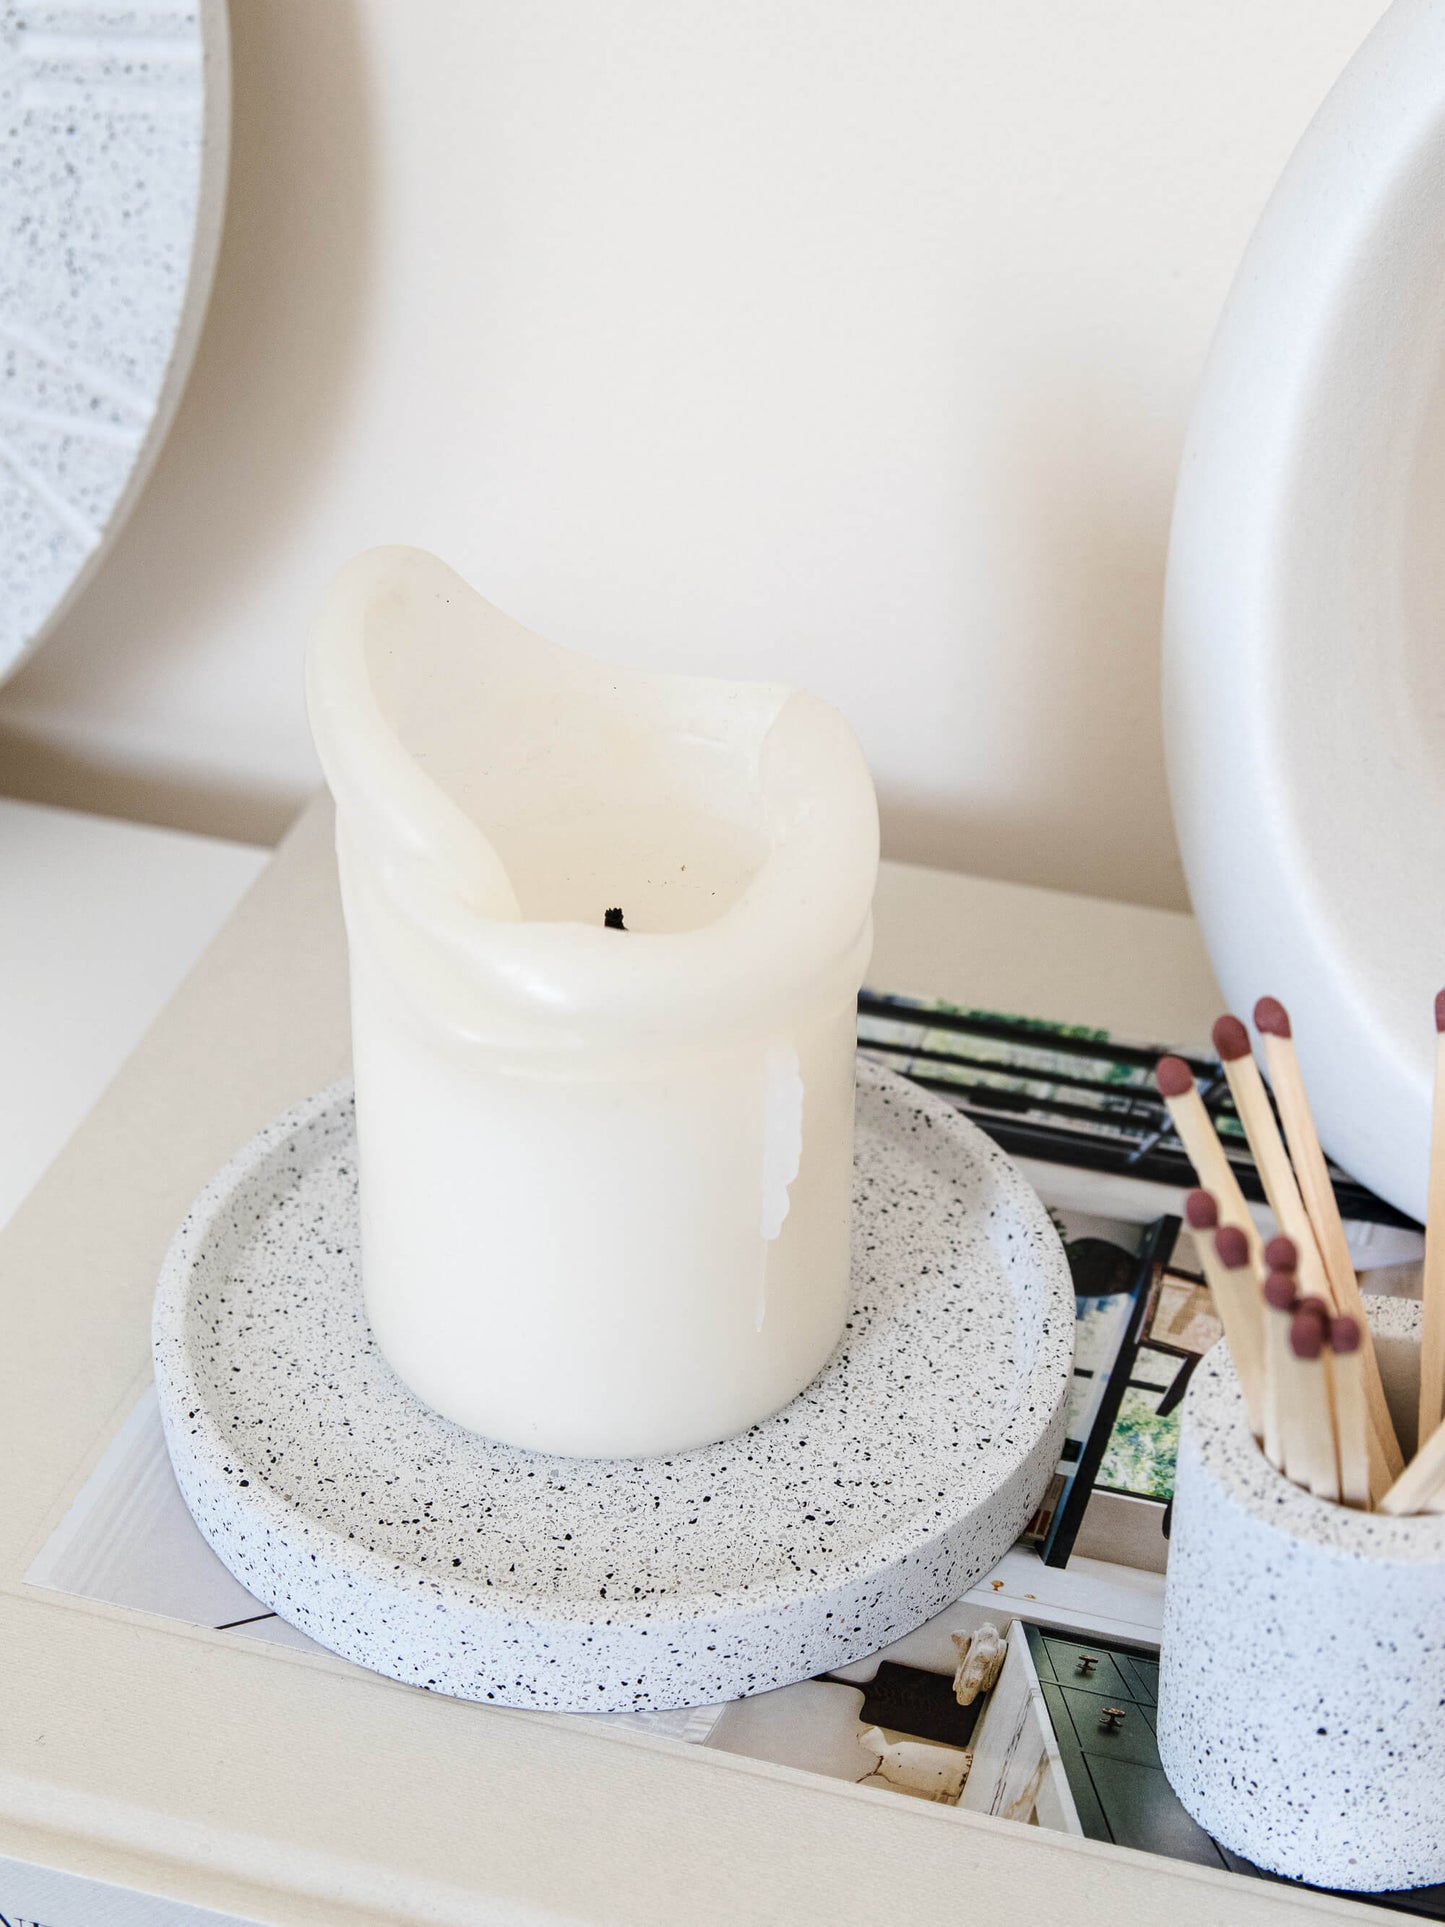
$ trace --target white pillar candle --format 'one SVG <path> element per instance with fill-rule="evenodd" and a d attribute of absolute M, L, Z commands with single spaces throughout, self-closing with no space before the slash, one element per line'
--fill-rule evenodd
<path fill-rule="evenodd" d="M 310 722 L 337 807 L 337 843 L 350 949 L 365 1304 L 381 1352 L 421 1399 L 463 1425 L 518 1445 L 581 1455 L 673 1452 L 731 1435 L 787 1403 L 822 1367 L 840 1335 L 848 1303 L 855 999 L 869 954 L 878 829 L 872 785 L 855 736 L 832 707 L 788 687 L 625 672 L 545 643 L 494 609 L 433 556 L 394 547 L 359 557 L 333 583 L 313 633 L 308 669 Z"/>

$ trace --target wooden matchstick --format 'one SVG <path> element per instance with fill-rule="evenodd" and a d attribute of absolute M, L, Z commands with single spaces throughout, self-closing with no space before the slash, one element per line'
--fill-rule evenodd
<path fill-rule="evenodd" d="M 1333 1383 L 1333 1360 L 1329 1334 L 1333 1315 L 1324 1301 L 1318 1298 L 1301 1298 L 1295 1310 L 1305 1311 L 1317 1320 L 1320 1334 L 1320 1366 L 1324 1390 L 1333 1491 L 1329 1496 L 1338 1503 L 1340 1473 L 1336 1432 L 1335 1399 Z"/>
<path fill-rule="evenodd" d="M 1250 1427 L 1257 1440 L 1264 1437 L 1264 1371 L 1262 1306 L 1253 1267 L 1248 1263 L 1248 1246 L 1245 1240 L 1245 1264 L 1235 1268 L 1227 1267 L 1220 1258 L 1211 1235 L 1218 1226 L 1218 1208 L 1212 1193 L 1198 1188 L 1187 1195 L 1184 1214 L 1195 1235 L 1196 1246 L 1217 1313 L 1220 1318 L 1246 1406 Z"/>
<path fill-rule="evenodd" d="M 1445 1423 L 1435 1430 L 1400 1476 L 1378 1502 L 1378 1510 L 1395 1515 L 1401 1515 L 1437 1509 L 1445 1492 Z"/>
<path fill-rule="evenodd" d="M 1445 989 L 1435 999 L 1436 1048 L 1432 1129 L 1426 1219 L 1426 1245 L 1422 1285 L 1423 1313 L 1418 1429 L 1417 1436 L 1422 1443 L 1429 1440 L 1440 1425 L 1445 1404 Z"/>
<path fill-rule="evenodd" d="M 1310 1221 L 1336 1304 L 1351 1316 L 1361 1317 L 1353 1301 L 1359 1297 L 1358 1285 L 1334 1191 L 1305 1090 L 1288 1014 L 1278 999 L 1263 996 L 1254 1007 L 1254 1022 L 1262 1037 L 1270 1084 L 1279 1110 L 1286 1141 L 1304 1206 Z"/>
<path fill-rule="evenodd" d="M 1319 1254 L 1304 1203 L 1243 1023 L 1236 1017 L 1225 1014 L 1214 1025 L 1213 1038 L 1272 1211 L 1281 1231 L 1293 1240 L 1297 1248 L 1301 1287 L 1308 1295 L 1324 1297 L 1333 1307 L 1329 1281 Z"/>
<path fill-rule="evenodd" d="M 1319 1300 L 1304 1300 L 1294 1309 L 1289 1328 L 1289 1404 L 1285 1415 L 1286 1453 L 1289 1476 L 1318 1497 L 1336 1503 L 1339 1499 L 1339 1481 L 1324 1357 L 1325 1313 Z"/>
<path fill-rule="evenodd" d="M 1333 1310 L 1355 1317 L 1362 1335 L 1363 1371 L 1371 1428 L 1377 1439 L 1376 1496 L 1401 1473 L 1404 1463 L 1383 1389 L 1364 1305 L 1339 1210 L 1303 1083 L 1288 1013 L 1278 998 L 1261 997 L 1254 1007 L 1254 1021 L 1262 1036 L 1274 1094 L 1279 1105 L 1300 1194 L 1331 1290 Z"/>
<path fill-rule="evenodd" d="M 1359 1323 L 1352 1315 L 1344 1314 L 1333 1319 L 1330 1330 L 1336 1437 L 1338 1450 L 1341 1500 L 1346 1506 L 1369 1510 L 1370 1490 L 1368 1444 L 1368 1424 Z"/>
<path fill-rule="evenodd" d="M 1235 1174 L 1188 1065 L 1176 1056 L 1165 1056 L 1156 1064 L 1156 1080 L 1176 1131 L 1193 1166 L 1200 1186 L 1214 1196 L 1221 1221 L 1238 1226 L 1247 1242 L 1249 1259 L 1257 1267 L 1261 1266 L 1262 1242 Z"/>
<path fill-rule="evenodd" d="M 1338 1310 L 1309 1217 L 1261 1075 L 1250 1051 L 1247 1032 L 1237 1018 L 1224 1017 L 1214 1026 L 1214 1041 L 1221 1058 L 1274 1215 L 1298 1248 L 1300 1283 L 1306 1295 L 1323 1298 L 1332 1313 Z M 1357 1286 L 1350 1309 L 1359 1321 L 1363 1334 L 1365 1383 L 1370 1419 L 1372 1495 L 1379 1499 L 1404 1464 L 1385 1398 Z M 1262 1000 L 1259 1009 L 1275 1000 Z"/>
<path fill-rule="evenodd" d="M 1266 1280 L 1263 1290 L 1263 1315 L 1265 1370 L 1265 1402 L 1263 1446 L 1266 1457 L 1280 1472 L 1287 1472 L 1287 1445 L 1286 1411 L 1288 1400 L 1288 1335 L 1297 1297 L 1294 1277 L 1290 1273 L 1272 1272 Z"/>

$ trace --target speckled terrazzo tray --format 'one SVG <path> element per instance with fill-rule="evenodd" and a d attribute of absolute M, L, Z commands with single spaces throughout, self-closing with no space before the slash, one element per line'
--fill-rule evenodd
<path fill-rule="evenodd" d="M 1066 1259 L 1040 1202 L 1009 1160 L 955 1110 L 892 1073 L 860 1060 L 855 1168 L 854 1309 L 843 1343 L 821 1375 L 785 1410 L 734 1439 L 669 1459 L 601 1461 L 535 1455 L 472 1435 L 427 1409 L 395 1377 L 370 1338 L 359 1285 L 354 1120 L 349 1086 L 321 1093 L 261 1133 L 202 1192 L 167 1256 L 154 1307 L 155 1366 L 168 1447 L 184 1497 L 209 1544 L 254 1595 L 332 1650 L 397 1679 L 466 1698 L 557 1710 L 656 1709 L 720 1701 L 785 1684 L 858 1658 L 922 1623 L 998 1562 L 1037 1505 L 1059 1457 L 1072 1359 L 1074 1300 Z"/>

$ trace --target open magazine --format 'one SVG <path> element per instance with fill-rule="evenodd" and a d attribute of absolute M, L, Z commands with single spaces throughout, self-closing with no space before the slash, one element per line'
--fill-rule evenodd
<path fill-rule="evenodd" d="M 783 1765 L 959 1811 L 977 1811 L 1245 1873 L 1258 1873 L 1197 1828 L 1168 1788 L 1155 1745 L 1157 1654 L 1180 1407 L 1191 1370 L 1220 1333 L 1179 1206 L 1191 1176 L 1148 1075 L 1161 1047 L 1117 1042 L 1102 1033 L 867 994 L 860 1001 L 860 1047 L 959 1104 L 1023 1163 L 1059 1229 L 1076 1283 L 1076 1357 L 1066 1442 L 1050 1488 L 1020 1541 L 998 1568 L 932 1621 L 883 1650 L 823 1676 L 725 1705 L 650 1714 L 526 1716 L 581 1718 Z M 26 1576 L 30 1583 L 244 1637 L 313 1650 L 310 1640 L 247 1593 L 209 1549 L 187 1512 L 171 1472 L 153 1391 L 132 1411 Z M 1421 1249 L 1418 1228 L 1340 1174 L 1338 1187 L 1357 1263 L 1407 1276 Z M 1260 1194 L 1242 1135 L 1232 1128 L 1217 1064 L 1193 1055 L 1195 1074 L 1216 1105 L 1247 1196 Z M 1445 1920 L 1445 1888 L 1370 1897 L 1382 1904 Z"/>

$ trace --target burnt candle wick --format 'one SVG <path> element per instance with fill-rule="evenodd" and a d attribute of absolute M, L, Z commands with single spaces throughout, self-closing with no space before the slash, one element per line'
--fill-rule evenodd
<path fill-rule="evenodd" d="M 611 930 L 625 931 L 626 927 L 623 918 L 623 910 L 619 907 L 606 909 L 604 920 L 604 926 Z"/>

